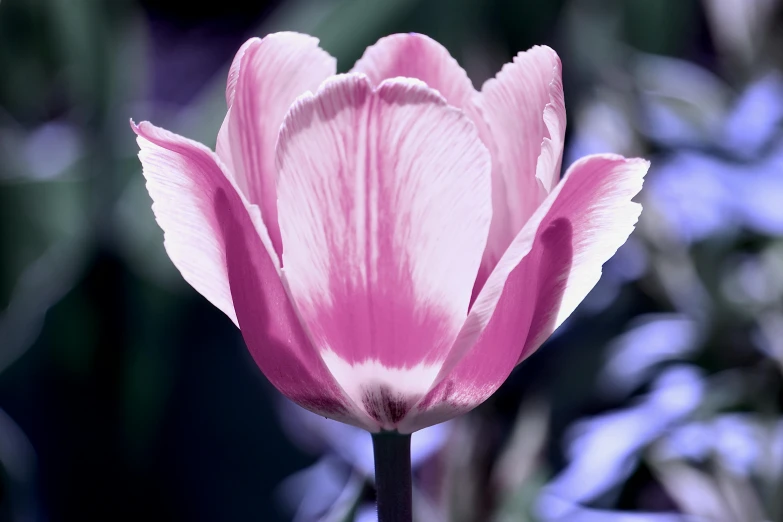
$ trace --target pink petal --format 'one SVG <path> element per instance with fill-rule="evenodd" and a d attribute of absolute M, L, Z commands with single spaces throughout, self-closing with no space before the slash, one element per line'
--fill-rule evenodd
<path fill-rule="evenodd" d="M 229 109 L 233 104 L 234 102 L 236 86 L 239 78 L 243 60 L 246 52 L 251 46 L 255 46 L 261 44 L 262 40 L 254 36 L 245 42 L 236 53 L 229 70 L 227 79 L 226 96 L 226 102 Z M 269 35 L 267 38 L 271 37 L 275 38 L 275 35 Z"/>
<path fill-rule="evenodd" d="M 494 270 L 477 299 L 440 373 L 438 383 L 417 406 L 401 430 L 412 431 L 440 422 L 470 410 L 485 400 L 502 384 L 516 364 L 536 350 L 547 337 L 569 316 L 600 278 L 602 266 L 626 240 L 632 231 L 642 208 L 631 200 L 639 191 L 650 163 L 637 159 L 627 159 L 614 155 L 597 155 L 583 158 L 576 162 L 517 236 Z"/>
<path fill-rule="evenodd" d="M 230 168 L 239 187 L 250 202 L 259 206 L 275 250 L 279 256 L 281 247 L 276 204 L 276 172 L 274 164 L 274 149 L 283 118 L 296 98 L 308 91 L 315 91 L 322 81 L 336 72 L 336 61 L 319 47 L 317 39 L 306 35 L 285 32 L 271 34 L 262 39 L 250 39 L 238 52 L 230 70 L 227 88 L 229 111 L 218 136 L 217 153 Z"/>
<path fill-rule="evenodd" d="M 279 212 L 284 249 L 284 265 L 291 292 L 312 337 L 333 374 L 355 401 L 360 402 L 385 429 L 392 429 L 409 407 L 427 390 L 466 317 L 472 287 L 486 241 L 491 214 L 490 191 L 490 157 L 472 124 L 461 112 L 446 105 L 441 97 L 416 79 L 385 80 L 375 92 L 365 75 L 342 75 L 326 82 L 315 96 L 299 98 L 284 123 L 277 149 Z"/>
<path fill-rule="evenodd" d="M 486 277 L 519 231 L 559 180 L 562 157 L 566 118 L 561 79 L 561 65 L 557 54 L 549 47 L 535 47 L 528 51 L 517 55 L 511 63 L 506 64 L 497 76 L 485 83 L 480 94 L 466 110 L 477 121 L 482 120 L 484 125 L 479 124 L 480 135 L 493 153 L 493 218 L 482 273 Z M 484 284 L 482 278 L 477 285 L 478 290 Z"/>
<path fill-rule="evenodd" d="M 165 234 L 165 244 L 170 257 L 189 283 L 238 324 L 251 353 L 262 372 L 285 395 L 311 411 L 373 430 L 378 428 L 343 393 L 310 343 L 295 313 L 271 254 L 271 245 L 257 208 L 249 205 L 223 171 L 217 156 L 204 146 L 156 127 L 147 122 L 132 127 L 138 135 L 140 157 L 157 220 Z"/>
<path fill-rule="evenodd" d="M 137 141 L 140 148 L 139 156 L 147 183 L 147 188 L 153 201 L 152 208 L 158 223 L 164 232 L 164 244 L 169 257 L 189 284 L 238 325 L 228 280 L 223 244 L 211 201 L 215 185 L 230 188 L 231 184 L 217 165 L 212 153 L 202 145 L 154 126 L 146 121 L 137 126 L 131 122 L 132 129 L 138 136 Z"/>
<path fill-rule="evenodd" d="M 235 171 L 229 138 L 229 123 L 231 111 L 235 96 L 236 85 L 239 77 L 239 71 L 247 49 L 251 46 L 257 45 L 262 41 L 258 38 L 250 38 L 240 47 L 233 60 L 228 74 L 226 92 L 226 99 L 228 110 L 217 136 L 216 151 L 217 154 L 223 162 L 224 166 L 232 173 Z M 242 178 L 240 184 L 244 194 L 248 195 L 246 179 Z"/>
<path fill-rule="evenodd" d="M 430 87 L 440 92 L 450 105 L 461 108 L 467 99 L 475 93 L 473 86 L 465 71 L 441 44 L 423 34 L 410 33 L 391 35 L 380 39 L 376 44 L 367 48 L 363 56 L 355 65 L 351 72 L 366 73 L 373 85 L 378 85 L 384 80 L 397 77 L 407 77 L 422 80 Z"/>

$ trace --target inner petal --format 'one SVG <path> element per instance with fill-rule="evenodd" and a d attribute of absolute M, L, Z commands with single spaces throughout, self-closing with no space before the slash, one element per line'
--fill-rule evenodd
<path fill-rule="evenodd" d="M 300 99 L 285 119 L 277 149 L 279 217 L 284 248 L 283 265 L 293 298 L 326 364 L 349 394 L 390 427 L 429 387 L 467 314 L 470 295 L 486 241 L 491 216 L 490 159 L 472 123 L 460 112 L 448 106 L 438 94 L 412 78 L 388 80 L 374 90 L 364 75 L 351 74 L 328 80 L 315 96 Z"/>

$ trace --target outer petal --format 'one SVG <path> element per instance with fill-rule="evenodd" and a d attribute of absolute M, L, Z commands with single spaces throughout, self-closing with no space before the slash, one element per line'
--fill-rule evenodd
<path fill-rule="evenodd" d="M 518 235 L 493 272 L 478 297 L 438 377 L 438 383 L 417 406 L 399 429 L 413 431 L 466 412 L 487 399 L 502 383 L 516 364 L 529 355 L 567 318 L 600 278 L 602 266 L 626 240 L 632 231 L 642 208 L 630 200 L 640 191 L 649 162 L 637 159 L 630 160 L 614 155 L 597 155 L 583 158 L 576 162 Z"/>
<path fill-rule="evenodd" d="M 473 118 L 484 122 L 479 127 L 483 139 L 493 153 L 493 220 L 482 270 L 485 278 L 495 265 L 518 232 L 558 181 L 561 166 L 566 119 L 561 78 L 561 65 L 557 54 L 549 47 L 535 47 L 528 51 L 517 55 L 512 63 L 506 64 L 496 78 L 486 81 L 481 92 L 466 109 Z M 479 289 L 484 280 L 478 282 Z"/>
<path fill-rule="evenodd" d="M 491 214 L 489 153 L 482 144 L 472 123 L 459 111 L 448 106 L 438 94 L 415 79 L 385 80 L 375 92 L 364 75 L 345 75 L 326 82 L 317 95 L 300 98 L 286 118 L 277 148 L 279 211 L 284 250 L 284 264 L 291 293 L 329 368 L 354 400 L 361 403 L 385 429 L 392 429 L 429 387 L 466 317 L 471 291 L 486 240 Z"/>
<path fill-rule="evenodd" d="M 256 207 L 248 206 L 229 178 L 224 175 L 217 156 L 201 145 L 144 122 L 134 127 L 141 150 L 140 157 L 157 220 L 164 232 L 166 248 L 172 260 L 190 284 L 237 323 L 257 364 L 270 381 L 285 395 L 311 411 L 370 429 L 378 428 L 347 399 L 310 343 L 295 313 L 271 255 L 271 245 Z"/>
<path fill-rule="evenodd" d="M 295 33 L 273 33 L 262 39 L 251 39 L 239 50 L 230 70 L 226 92 L 229 111 L 218 136 L 217 153 L 231 169 L 239 187 L 250 202 L 259 206 L 275 250 L 280 255 L 281 249 L 276 203 L 276 172 L 274 162 L 274 149 L 283 118 L 295 99 L 307 91 L 315 91 L 322 81 L 336 72 L 336 61 L 318 46 L 318 39 L 309 36 Z"/>
<path fill-rule="evenodd" d="M 430 87 L 440 92 L 450 105 L 461 108 L 469 98 L 475 94 L 475 90 L 465 71 L 441 44 L 424 35 L 416 33 L 390 35 L 380 39 L 376 44 L 367 48 L 363 56 L 355 65 L 352 71 L 366 74 L 374 85 L 379 85 L 383 80 L 399 77 L 406 77 L 418 79 L 424 82 Z"/>

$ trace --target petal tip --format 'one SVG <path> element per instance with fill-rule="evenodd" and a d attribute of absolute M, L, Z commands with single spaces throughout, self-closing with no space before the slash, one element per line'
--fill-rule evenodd
<path fill-rule="evenodd" d="M 137 135 L 141 137 L 145 137 L 144 135 L 150 132 L 149 126 L 155 128 L 149 121 L 145 120 L 141 121 L 137 123 L 132 119 L 130 119 L 130 124 L 132 129 Z"/>
<path fill-rule="evenodd" d="M 374 44 L 368 47 L 351 71 L 362 71 L 368 74 L 373 84 L 377 86 L 385 80 L 398 77 L 417 78 L 439 92 L 452 106 L 461 107 L 474 91 L 472 83 L 464 70 L 441 43 L 424 34 L 413 32 L 391 34 L 381 38 Z"/>
<path fill-rule="evenodd" d="M 376 89 L 381 98 L 390 101 L 396 101 L 399 99 L 404 99 L 409 102 L 417 103 L 426 102 L 431 102 L 443 105 L 447 105 L 447 100 L 440 92 L 430 87 L 423 81 L 417 78 L 401 77 L 395 77 L 383 80 Z M 414 92 L 417 96 L 411 100 L 409 94 Z"/>
<path fill-rule="evenodd" d="M 559 64 L 560 58 L 557 52 L 553 48 L 549 46 L 544 44 L 535 45 L 530 48 L 526 51 L 521 51 L 514 57 L 514 61 L 523 57 L 527 53 L 543 53 L 547 54 L 551 58 L 555 59 Z"/>

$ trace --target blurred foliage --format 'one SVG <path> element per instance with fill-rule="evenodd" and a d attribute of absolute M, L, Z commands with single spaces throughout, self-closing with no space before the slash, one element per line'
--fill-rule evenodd
<path fill-rule="evenodd" d="M 394 32 L 421 31 L 445 44 L 479 87 L 517 52 L 544 42 L 562 56 L 569 121 L 565 165 L 582 154 L 607 151 L 649 157 L 654 163 L 641 199 L 646 208 L 634 238 L 607 264 L 600 284 L 545 348 L 524 363 L 486 404 L 436 433 L 420 436 L 422 457 L 416 468 L 416 508 L 420 521 L 782 521 L 783 421 L 780 416 L 783 360 L 783 14 L 776 0 L 563 0 L 544 2 L 509 0 L 295 0 L 198 4 L 167 0 L 5 0 L 0 3 L 0 353 L 0 521 L 113 520 L 372 520 L 372 490 L 362 438 L 299 418 L 258 373 L 232 324 L 184 283 L 166 257 L 143 184 L 128 118 L 146 119 L 212 146 L 225 112 L 224 79 L 234 52 L 247 37 L 284 29 L 313 33 L 344 71 L 379 37 Z M 295 435 L 305 427 L 317 436 L 306 444 Z"/>

